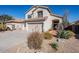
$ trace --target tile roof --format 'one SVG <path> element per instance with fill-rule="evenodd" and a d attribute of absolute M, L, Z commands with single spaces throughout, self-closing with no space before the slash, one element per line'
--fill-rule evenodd
<path fill-rule="evenodd" d="M 60 17 L 58 18 L 62 18 L 64 17 L 56 14 L 50 14 L 51 16 Z"/>
<path fill-rule="evenodd" d="M 22 23 L 24 21 L 22 20 L 11 20 L 7 21 L 4 22 L 8 23 Z"/>
<path fill-rule="evenodd" d="M 44 17 L 40 18 L 34 18 L 21 20 L 11 20 L 5 22 L 7 23 L 19 23 L 30 22 L 35 22 L 44 21 L 48 18 L 47 17 Z"/>
<path fill-rule="evenodd" d="M 44 21 L 48 18 L 46 17 L 42 17 L 44 18 L 34 18 L 26 20 L 24 21 L 27 22 L 33 22 Z"/>

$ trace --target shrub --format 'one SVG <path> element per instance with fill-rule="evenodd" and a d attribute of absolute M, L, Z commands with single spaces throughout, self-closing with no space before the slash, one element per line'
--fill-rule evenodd
<path fill-rule="evenodd" d="M 6 25 L 2 23 L 0 23 L 0 31 L 5 31 L 6 29 Z"/>
<path fill-rule="evenodd" d="M 70 37 L 75 36 L 75 33 L 69 30 L 66 32 L 68 32 Z"/>
<path fill-rule="evenodd" d="M 63 30 L 59 31 L 58 30 L 57 36 L 58 38 L 62 38 L 67 39 L 69 38 L 69 33 L 67 31 Z"/>
<path fill-rule="evenodd" d="M 56 51 L 58 46 L 57 43 L 51 43 L 51 45 L 50 43 L 51 47 L 55 49 Z"/>
<path fill-rule="evenodd" d="M 59 38 L 69 39 L 70 37 L 74 35 L 75 34 L 71 31 L 65 30 L 60 30 L 62 31 L 58 31 L 57 36 Z"/>
<path fill-rule="evenodd" d="M 44 32 L 43 35 L 45 39 L 51 39 L 52 38 L 52 34 L 51 34 L 48 32 Z"/>
<path fill-rule="evenodd" d="M 41 34 L 37 32 L 33 32 L 33 34 L 32 32 L 28 38 L 28 47 L 31 49 L 40 49 L 42 44 L 42 35 Z"/>

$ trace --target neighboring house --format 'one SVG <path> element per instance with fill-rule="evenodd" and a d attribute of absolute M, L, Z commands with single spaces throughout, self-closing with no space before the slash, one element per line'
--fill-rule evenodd
<path fill-rule="evenodd" d="M 70 25 L 65 28 L 65 30 L 70 30 L 74 32 L 75 34 L 79 34 L 79 20 L 76 21 Z"/>
<path fill-rule="evenodd" d="M 9 20 L 11 21 L 6 21 L 6 23 L 7 27 L 8 27 L 12 30 L 23 30 L 24 28 L 24 22 L 21 20 Z"/>
<path fill-rule="evenodd" d="M 25 19 L 21 21 L 19 19 L 20 22 L 19 23 L 15 22 L 9 22 L 8 24 L 16 23 L 16 24 L 12 26 L 14 26 L 17 28 L 19 27 L 17 25 L 21 26 L 20 27 L 20 28 L 24 28 L 23 29 L 28 31 L 29 32 L 37 31 L 42 32 L 48 31 L 50 28 L 51 30 L 51 28 L 56 30 L 59 23 L 60 25 L 62 22 L 63 17 L 55 14 L 51 13 L 50 9 L 46 6 L 33 6 L 29 9 L 31 10 L 28 10 L 25 14 Z M 15 21 L 15 20 L 14 19 L 14 21 Z M 16 27 L 16 26 L 17 26 L 18 27 Z"/>

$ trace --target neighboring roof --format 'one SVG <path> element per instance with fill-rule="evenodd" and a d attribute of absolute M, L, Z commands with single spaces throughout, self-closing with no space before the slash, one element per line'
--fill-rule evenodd
<path fill-rule="evenodd" d="M 22 23 L 24 21 L 22 20 L 8 20 L 10 21 L 5 21 L 5 23 Z"/>
<path fill-rule="evenodd" d="M 71 25 L 75 25 L 79 24 L 79 20 L 72 22 Z"/>
<path fill-rule="evenodd" d="M 73 23 L 79 23 L 79 20 L 78 20 Z"/>
<path fill-rule="evenodd" d="M 79 20 L 75 21 L 70 25 L 79 25 Z"/>

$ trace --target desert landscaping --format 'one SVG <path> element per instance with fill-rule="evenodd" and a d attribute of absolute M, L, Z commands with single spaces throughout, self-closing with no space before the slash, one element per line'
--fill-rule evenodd
<path fill-rule="evenodd" d="M 41 49 L 35 49 L 37 50 L 33 49 L 30 49 L 28 46 L 27 41 L 28 39 L 27 38 L 29 34 L 28 32 L 19 30 L 18 31 L 16 30 L 14 31 L 0 32 L 0 37 L 1 35 L 2 40 L 0 39 L 1 40 L 0 43 L 0 52 L 7 53 L 7 52 L 10 53 L 78 53 L 79 51 L 79 40 L 74 37 L 72 37 L 68 39 L 59 39 L 59 40 L 58 42 L 56 37 L 54 37 L 50 38 L 52 39 L 43 39 L 42 46 L 41 44 Z M 51 47 L 50 45 L 51 43 L 55 43 L 59 46 L 57 46 L 57 50 Z M 4 36 L 5 34 L 5 38 Z"/>

